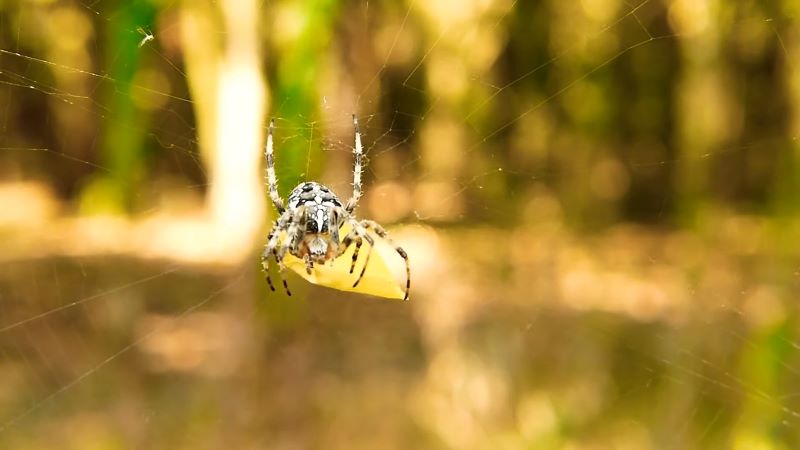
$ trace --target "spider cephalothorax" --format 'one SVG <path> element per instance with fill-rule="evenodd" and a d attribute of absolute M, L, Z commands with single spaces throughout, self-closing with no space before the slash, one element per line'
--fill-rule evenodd
<path fill-rule="evenodd" d="M 406 287 L 404 300 L 408 299 L 410 283 L 410 269 L 406 252 L 389 239 L 383 227 L 371 220 L 357 220 L 353 214 L 361 195 L 361 172 L 363 168 L 363 149 L 357 120 L 354 115 L 355 139 L 354 153 L 355 157 L 353 195 L 345 205 L 328 187 L 315 182 L 304 182 L 295 187 L 290 194 L 286 206 L 278 193 L 273 154 L 273 138 L 274 122 L 270 123 L 265 155 L 267 164 L 267 183 L 270 196 L 279 216 L 269 234 L 268 242 L 261 257 L 262 264 L 271 290 L 275 290 L 268 271 L 269 257 L 273 256 L 279 267 L 279 274 L 284 270 L 283 260 L 287 251 L 294 256 L 305 261 L 307 273 L 311 273 L 314 265 L 330 262 L 343 254 L 351 244 L 356 244 L 349 273 L 353 273 L 363 240 L 370 244 L 362 269 L 352 286 L 356 287 L 364 275 L 375 242 L 368 229 L 393 245 L 406 264 Z M 340 241 L 339 231 L 344 224 L 349 224 L 352 230 Z M 291 295 L 286 280 L 280 275 L 287 294 Z"/>

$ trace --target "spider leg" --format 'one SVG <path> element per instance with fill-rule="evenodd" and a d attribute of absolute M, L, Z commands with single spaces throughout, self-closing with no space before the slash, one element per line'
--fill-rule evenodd
<path fill-rule="evenodd" d="M 279 256 L 278 251 L 273 247 L 273 254 L 275 258 L 279 268 L 278 273 L 279 277 L 281 280 L 285 291 L 288 297 L 292 295 L 287 282 L 283 275 L 283 272 L 285 268 L 283 261 L 283 255 Z"/>
<path fill-rule="evenodd" d="M 301 220 L 305 212 L 305 207 L 301 206 L 292 212 L 285 213 L 288 218 L 288 223 L 284 228 L 286 231 L 286 237 L 281 246 L 273 249 L 275 258 L 279 265 L 279 274 L 288 293 L 288 287 L 285 279 L 283 279 L 282 273 L 285 268 L 283 260 L 287 251 L 289 251 L 294 255 L 298 254 L 296 252 L 299 241 L 298 239 L 301 233 Z M 308 271 L 308 260 L 306 262 Z"/>
<path fill-rule="evenodd" d="M 346 204 L 345 209 L 350 215 L 355 209 L 362 194 L 362 180 L 363 158 L 363 149 L 360 130 L 356 116 L 353 114 L 353 121 L 355 132 L 354 161 L 354 169 L 353 192 L 352 196 Z"/>
<path fill-rule="evenodd" d="M 263 270 L 266 275 L 266 280 L 271 291 L 274 292 L 275 288 L 270 276 L 269 271 L 269 255 L 273 252 L 273 248 L 268 244 L 264 249 L 261 256 L 261 262 Z M 272 238 L 275 233 L 276 232 L 272 231 L 269 236 L 268 242 L 272 243 Z"/>
<path fill-rule="evenodd" d="M 408 256 L 404 249 L 397 245 L 388 235 L 385 229 L 381 225 L 374 221 L 370 220 L 362 220 L 361 225 L 367 230 L 372 230 L 381 238 L 391 245 L 400 256 L 404 259 L 406 270 L 406 286 L 404 300 L 407 301 L 410 287 L 410 265 Z"/>
<path fill-rule="evenodd" d="M 352 274 L 354 270 L 360 249 L 363 243 L 363 239 L 352 229 L 345 237 L 342 241 L 341 245 L 335 258 L 337 258 L 345 253 L 352 243 L 353 245 L 354 241 L 356 245 L 351 264 L 350 273 Z"/>
<path fill-rule="evenodd" d="M 306 269 L 307 274 L 311 275 L 312 274 L 313 266 L 313 262 L 311 259 L 310 255 L 305 255 L 304 258 Z"/>
<path fill-rule="evenodd" d="M 350 269 L 349 273 L 352 274 L 354 271 L 359 254 L 359 252 L 363 243 L 363 240 L 360 236 L 355 239 L 355 246 Z"/>
<path fill-rule="evenodd" d="M 353 218 L 350 218 L 349 221 L 352 227 L 353 231 L 358 237 L 360 239 L 366 240 L 369 245 L 366 258 L 364 264 L 360 273 L 353 285 L 353 287 L 356 287 L 364 276 L 366 269 L 369 263 L 373 247 L 374 247 L 374 239 L 369 235 L 367 231 L 358 221 Z"/>
<path fill-rule="evenodd" d="M 288 295 L 291 296 L 288 286 L 283 274 L 285 267 L 283 260 L 287 251 L 294 246 L 299 230 L 297 223 L 293 220 L 286 232 L 286 238 L 278 250 L 278 248 L 273 248 L 274 255 L 279 267 L 278 273 L 282 280 Z"/>
<path fill-rule="evenodd" d="M 274 120 L 271 120 L 270 122 L 265 152 L 266 164 L 266 175 L 269 194 L 274 205 L 279 214 L 283 214 L 285 211 L 284 203 L 278 192 L 276 175 L 274 166 L 273 147 L 273 140 Z"/>
<path fill-rule="evenodd" d="M 291 218 L 289 215 L 284 213 L 276 222 L 269 235 L 268 242 L 262 254 L 261 259 L 262 266 L 265 273 L 268 284 L 271 290 L 275 292 L 275 288 L 269 273 L 269 256 L 274 255 L 279 267 L 279 275 L 283 283 L 285 290 L 290 297 L 291 293 L 285 280 L 280 272 L 283 266 L 282 258 L 278 258 L 276 250 L 280 239 L 281 232 L 286 229 L 287 224 Z"/>

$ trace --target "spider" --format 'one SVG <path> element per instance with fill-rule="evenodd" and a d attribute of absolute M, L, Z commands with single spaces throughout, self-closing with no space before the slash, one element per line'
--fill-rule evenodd
<path fill-rule="evenodd" d="M 279 215 L 268 236 L 268 241 L 260 258 L 270 290 L 276 291 L 269 274 L 269 257 L 273 256 L 279 268 L 279 275 L 287 295 L 292 296 L 282 272 L 285 267 L 283 260 L 287 252 L 305 262 L 306 270 L 310 275 L 315 264 L 330 262 L 343 255 L 350 245 L 355 245 L 349 274 L 354 272 L 360 249 L 365 240 L 369 246 L 363 266 L 353 285 L 357 286 L 363 277 L 374 246 L 374 238 L 369 234 L 368 229 L 392 245 L 405 262 L 406 274 L 405 294 L 403 300 L 407 300 L 410 286 L 410 267 L 407 253 L 389 238 L 384 228 L 375 221 L 356 219 L 353 213 L 362 194 L 363 147 L 357 118 L 353 115 L 355 133 L 353 185 L 353 194 L 345 205 L 327 186 L 311 181 L 301 183 L 292 190 L 285 205 L 278 192 L 273 155 L 273 141 L 274 119 L 270 123 L 265 153 L 267 185 L 270 197 Z M 352 230 L 340 241 L 339 230 L 347 222 Z M 280 243 L 283 232 L 286 237 Z"/>

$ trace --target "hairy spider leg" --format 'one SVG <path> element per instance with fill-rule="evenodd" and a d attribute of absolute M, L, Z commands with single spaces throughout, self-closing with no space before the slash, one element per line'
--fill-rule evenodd
<path fill-rule="evenodd" d="M 348 220 L 352 228 L 354 233 L 360 238 L 366 240 L 369 245 L 363 267 L 358 277 L 354 283 L 352 287 L 356 287 L 364 276 L 367 266 L 368 266 L 374 245 L 374 239 L 369 234 L 367 230 L 354 218 L 350 217 Z"/>
<path fill-rule="evenodd" d="M 267 281 L 269 286 L 272 291 L 275 291 L 275 289 L 269 273 L 269 256 L 273 255 L 279 267 L 279 277 L 288 296 L 292 295 L 287 283 L 282 273 L 284 266 L 281 258 L 279 258 L 276 250 L 280 239 L 281 230 L 284 230 L 291 217 L 288 213 L 283 213 L 277 221 L 269 235 L 268 243 L 263 251 L 261 259 L 263 269 L 266 275 Z"/>
<path fill-rule="evenodd" d="M 407 302 L 410 288 L 410 264 L 408 256 L 404 249 L 396 244 L 388 235 L 385 229 L 375 221 L 366 219 L 361 221 L 361 225 L 367 230 L 372 230 L 382 239 L 383 239 L 392 246 L 399 255 L 404 259 L 406 271 L 406 284 L 404 300 Z"/>
<path fill-rule="evenodd" d="M 355 246 L 350 269 L 349 273 L 352 274 L 354 271 L 359 254 L 361 247 L 363 243 L 363 239 L 361 237 L 357 237 L 355 240 Z"/>
<path fill-rule="evenodd" d="M 286 237 L 279 249 L 275 254 L 275 257 L 279 264 L 279 274 L 285 267 L 283 260 L 287 251 L 295 255 L 297 245 L 299 241 L 298 238 L 300 231 L 300 223 L 301 219 L 305 213 L 306 206 L 301 206 L 295 209 L 287 228 L 286 229 Z M 306 261 L 308 271 L 308 260 L 307 263 Z M 286 284 L 285 279 L 284 280 L 284 284 Z"/>
<path fill-rule="evenodd" d="M 355 243 L 354 253 L 352 257 L 352 261 L 349 273 L 352 274 L 354 271 L 355 267 L 358 257 L 360 249 L 363 243 L 363 239 L 353 230 L 351 229 L 349 233 L 345 237 L 342 241 L 342 244 L 336 257 L 339 257 L 345 253 L 351 244 Z"/>
<path fill-rule="evenodd" d="M 261 262 L 262 268 L 266 276 L 266 280 L 271 291 L 274 292 L 276 290 L 270 276 L 269 271 L 269 257 L 272 253 L 269 245 L 265 246 L 261 256 Z M 273 230 L 268 237 L 268 241 L 271 241 L 275 231 Z"/>
<path fill-rule="evenodd" d="M 266 164 L 266 171 L 267 183 L 270 197 L 275 207 L 279 214 L 283 214 L 285 210 L 284 203 L 278 192 L 277 181 L 274 165 L 273 146 L 274 119 L 270 121 L 265 152 Z"/>
<path fill-rule="evenodd" d="M 363 159 L 363 149 L 360 130 L 358 120 L 354 114 L 353 117 L 353 121 L 355 132 L 354 161 L 354 168 L 353 191 L 352 197 L 348 201 L 345 208 L 348 214 L 352 214 L 355 209 L 362 194 L 362 181 Z"/>
<path fill-rule="evenodd" d="M 311 255 L 306 254 L 304 257 L 304 260 L 307 274 L 311 275 L 313 270 L 314 264 L 310 256 Z"/>

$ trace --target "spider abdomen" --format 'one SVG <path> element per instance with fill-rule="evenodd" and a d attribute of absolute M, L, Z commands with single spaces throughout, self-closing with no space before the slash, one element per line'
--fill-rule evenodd
<path fill-rule="evenodd" d="M 294 188 L 289 195 L 288 200 L 289 208 L 296 209 L 302 205 L 309 206 L 313 204 L 331 207 L 338 206 L 342 206 L 341 202 L 335 194 L 327 187 L 319 183 L 313 182 L 303 182 Z"/>
<path fill-rule="evenodd" d="M 292 253 L 301 258 L 309 256 L 312 261 L 320 263 L 333 259 L 337 254 L 339 243 L 338 231 L 344 218 L 335 211 L 341 211 L 342 203 L 338 198 L 327 186 L 314 182 L 303 182 L 293 189 L 288 198 L 288 208 L 293 217 L 297 217 L 299 243 L 291 248 Z"/>

